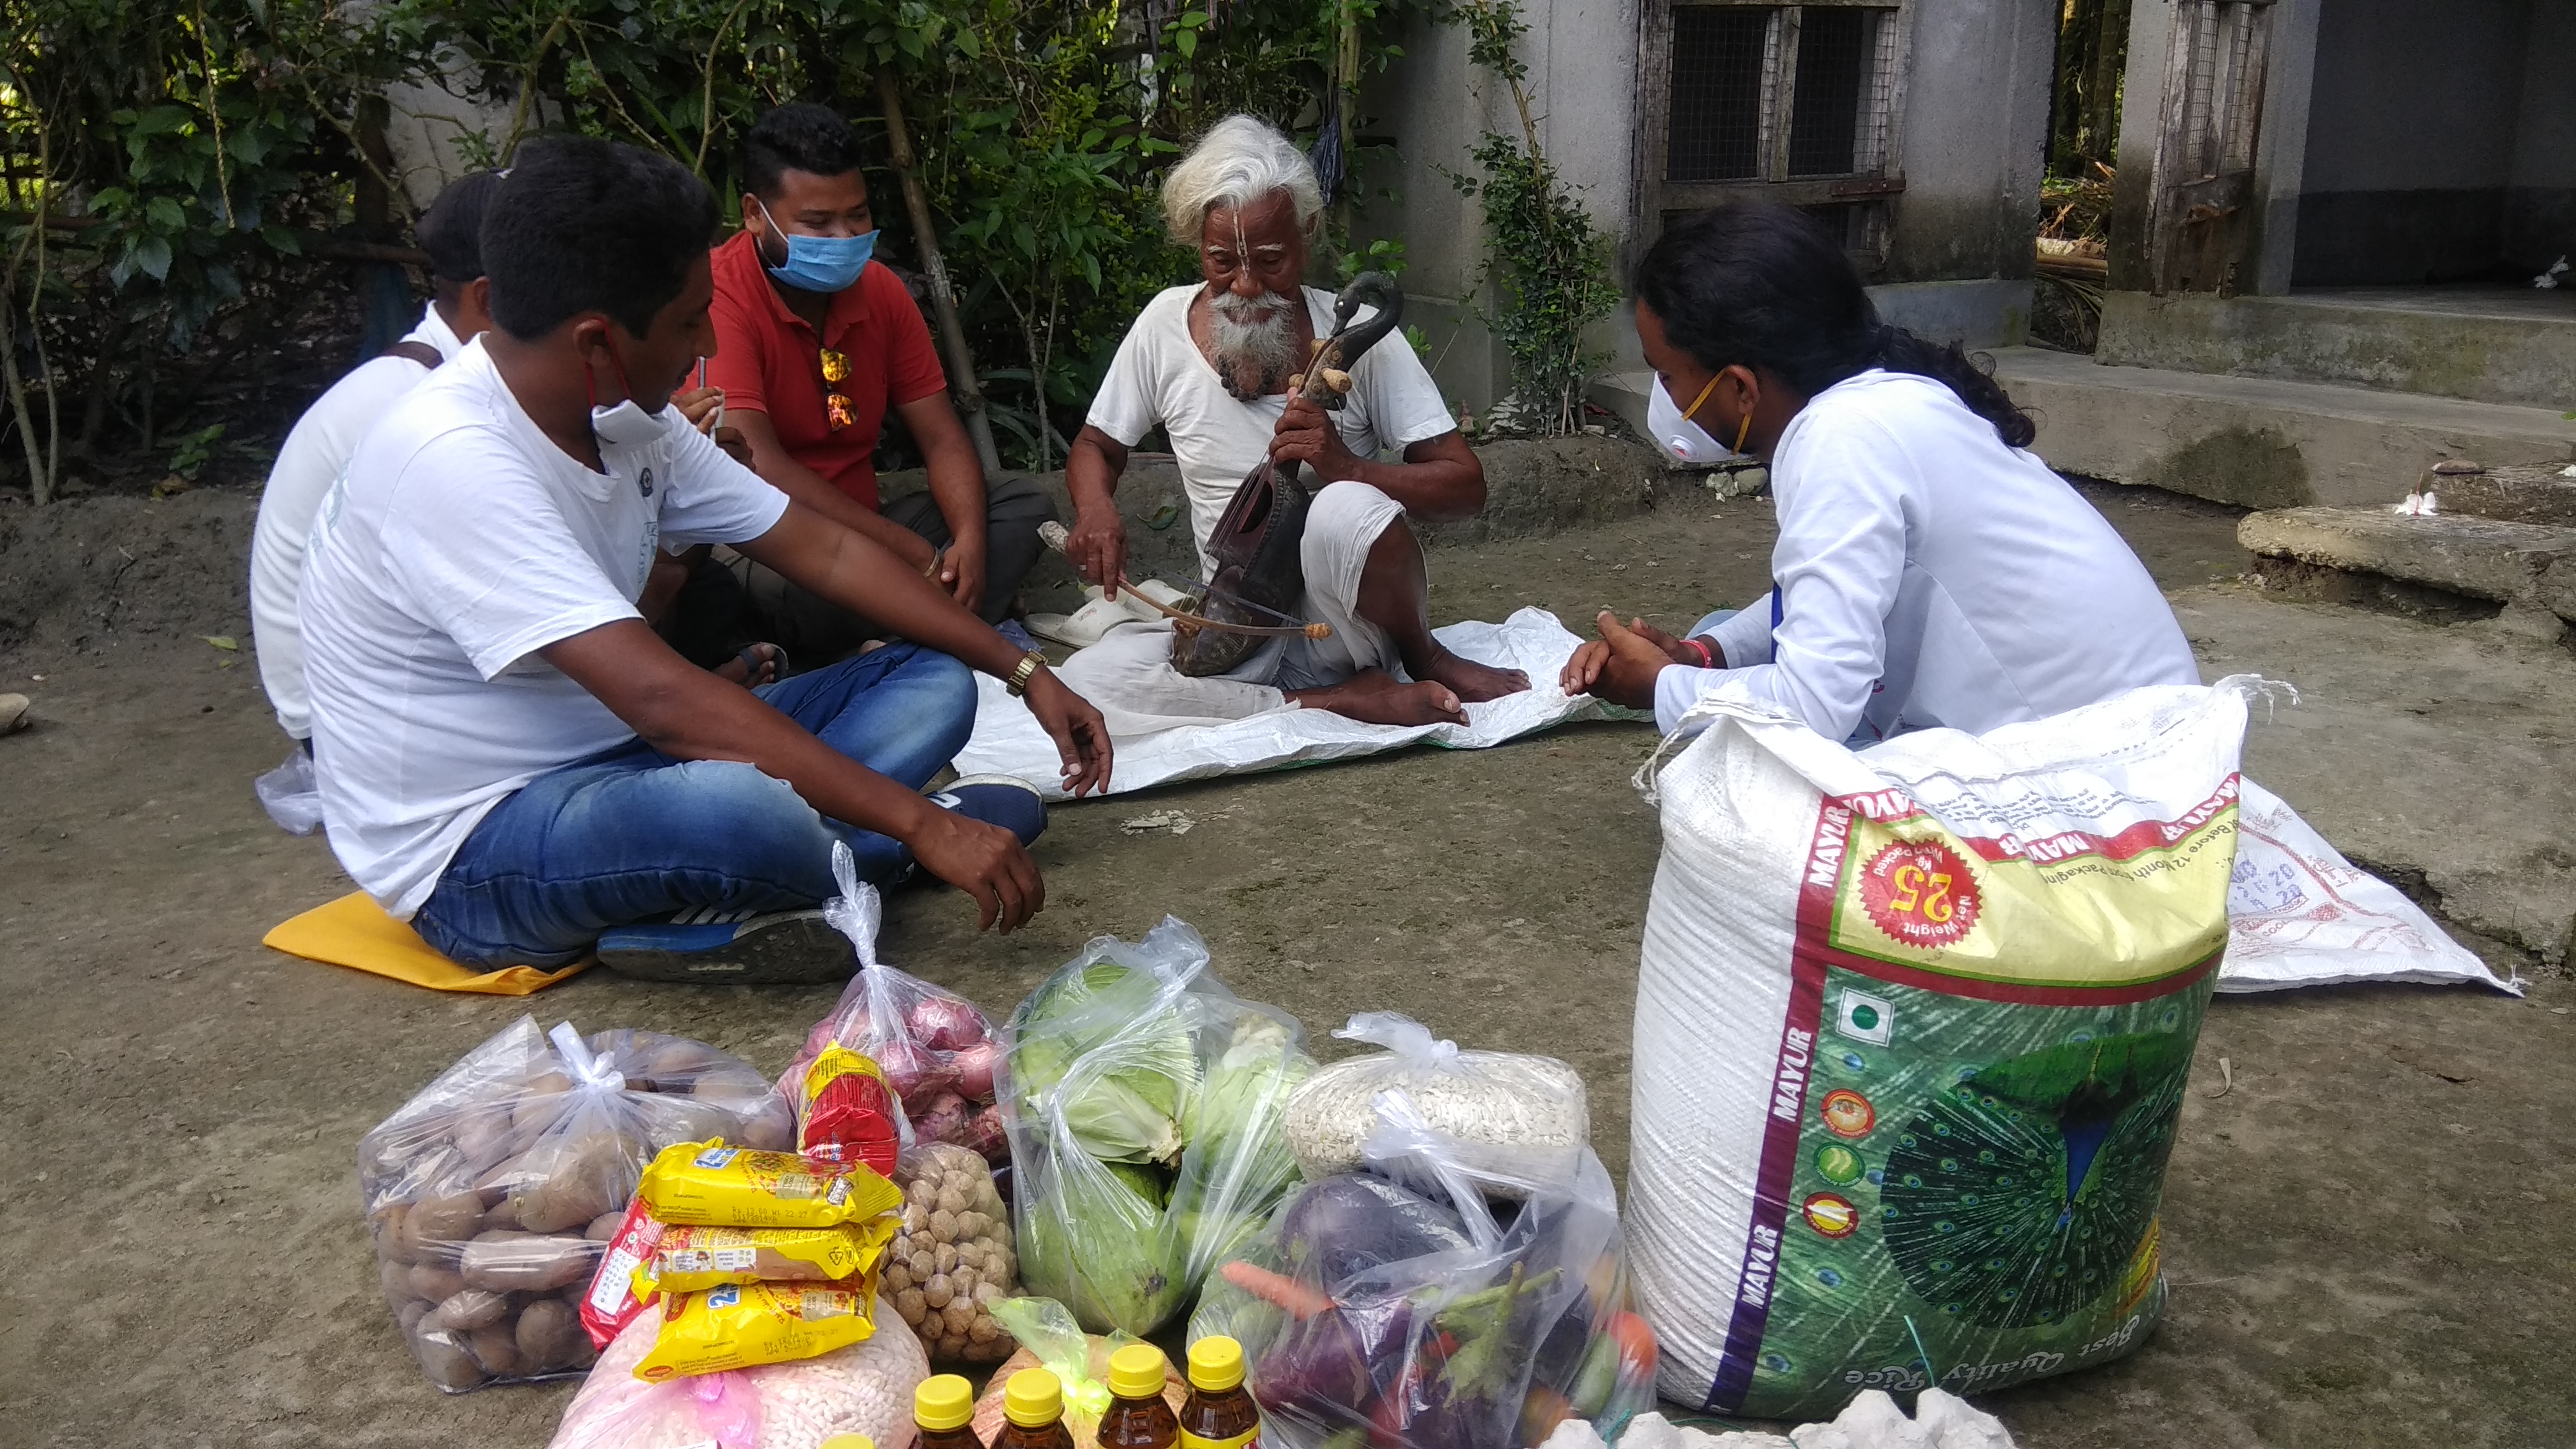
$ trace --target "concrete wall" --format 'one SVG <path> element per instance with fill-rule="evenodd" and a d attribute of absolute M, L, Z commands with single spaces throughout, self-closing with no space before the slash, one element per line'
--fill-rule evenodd
<path fill-rule="evenodd" d="M 1871 280 L 1883 283 L 2031 277 L 2054 60 L 2057 6 L 2048 0 L 1917 0 L 1912 12 L 1911 48 L 1898 156 L 1908 188 L 1895 203 L 1892 244 L 1885 269 Z"/>
<path fill-rule="evenodd" d="M 2527 41 L 2520 121 L 2503 217 L 2503 248 L 2506 264 L 2518 271 L 2536 272 L 2560 256 L 2576 252 L 2576 5 L 2562 0 L 2534 0 Z"/>
<path fill-rule="evenodd" d="M 1521 124 L 1507 85 L 1469 64 L 1464 29 L 1417 18 L 1400 38 L 1406 56 L 1363 89 L 1364 134 L 1396 139 L 1394 163 L 1379 163 L 1363 179 L 1369 191 L 1354 217 L 1354 238 L 1394 237 L 1406 245 L 1407 320 L 1429 334 L 1433 373 L 1451 400 L 1479 411 L 1509 389 L 1509 358 L 1477 315 L 1493 308 L 1480 203 L 1458 192 L 1446 172 L 1475 172 L 1470 154 L 1487 130 L 1518 137 Z M 1526 7 L 1531 30 L 1520 46 L 1541 144 L 1605 231 L 1624 240 L 1632 202 L 1637 0 L 1555 0 Z M 1596 327 L 1592 345 L 1614 355 L 1635 355 L 1633 328 L 1619 317 Z"/>
<path fill-rule="evenodd" d="M 2526 74 L 2543 75 L 2540 56 L 2527 54 L 2534 0 L 2333 0 L 2318 17 L 2293 280 L 2303 285 L 2411 283 L 2487 276 L 2504 260 L 2507 193 L 2513 182 Z M 2572 54 L 2559 54 L 2546 83 L 2563 91 Z M 2564 0 L 2542 0 L 2539 8 L 2565 10 Z"/>

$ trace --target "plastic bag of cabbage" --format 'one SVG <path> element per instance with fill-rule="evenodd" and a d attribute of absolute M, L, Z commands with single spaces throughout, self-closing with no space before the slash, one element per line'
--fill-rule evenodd
<path fill-rule="evenodd" d="M 1314 1069 L 1293 1016 L 1234 996 L 1208 974 L 1208 948 L 1192 927 L 1168 917 L 1135 945 L 1100 936 L 1023 1001 L 1004 1030 L 1005 1055 L 999 1081 L 1017 1176 L 1015 1218 L 1024 1291 L 1064 1302 L 1088 1331 L 1148 1334 L 1180 1311 L 1212 1266 L 1256 1233 L 1297 1172 L 1280 1130 L 1287 1098 Z"/>

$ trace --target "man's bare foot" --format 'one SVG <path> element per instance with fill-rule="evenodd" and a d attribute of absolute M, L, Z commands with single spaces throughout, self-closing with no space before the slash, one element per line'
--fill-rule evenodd
<path fill-rule="evenodd" d="M 1429 679 L 1448 686 L 1461 700 L 1469 703 L 1489 701 L 1528 690 L 1530 686 L 1526 671 L 1496 668 L 1468 660 L 1443 648 L 1426 674 Z"/>
<path fill-rule="evenodd" d="M 1321 709 L 1366 723 L 1400 726 L 1467 722 L 1465 711 L 1455 691 L 1438 681 L 1401 682 L 1383 670 L 1373 668 L 1361 672 L 1340 684 L 1324 688 L 1288 691 L 1289 697 L 1305 708 Z"/>
<path fill-rule="evenodd" d="M 778 645 L 766 643 L 755 643 L 744 648 L 733 658 L 716 667 L 712 672 L 729 681 L 748 688 L 757 688 L 777 681 L 785 661 L 785 653 Z"/>

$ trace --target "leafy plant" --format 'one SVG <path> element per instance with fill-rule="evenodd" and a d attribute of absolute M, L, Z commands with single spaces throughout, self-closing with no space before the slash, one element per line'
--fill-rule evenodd
<path fill-rule="evenodd" d="M 182 436 L 175 440 L 168 464 L 170 472 L 193 482 L 215 454 L 217 444 L 226 431 L 226 424 L 216 423 Z"/>
<path fill-rule="evenodd" d="M 1583 383 L 1605 356 L 1585 350 L 1581 336 L 1590 323 L 1609 314 L 1620 296 L 1609 272 L 1610 241 L 1544 153 L 1525 84 L 1528 70 L 1513 48 L 1528 29 L 1512 0 L 1470 0 L 1444 16 L 1468 28 L 1470 61 L 1505 81 L 1521 121 L 1518 137 L 1487 131 L 1471 154 L 1482 175 L 1449 174 L 1461 193 L 1479 198 L 1488 230 L 1488 266 L 1496 276 L 1501 303 L 1493 324 L 1512 360 L 1514 409 L 1520 428 L 1541 436 L 1561 436 L 1579 426 Z"/>
<path fill-rule="evenodd" d="M 410 206 L 386 132 L 416 123 L 384 99 L 400 85 L 436 88 L 493 108 L 493 125 L 456 131 L 446 142 L 466 165 L 501 165 L 530 134 L 561 129 L 661 150 L 704 177 L 730 212 L 740 194 L 735 141 L 762 109 L 797 98 L 839 104 L 866 135 L 882 126 L 864 102 L 889 75 L 908 110 L 920 179 L 945 248 L 970 346 L 1002 391 L 992 415 L 1019 466 L 1052 467 L 1125 329 L 1152 291 L 1193 274 L 1161 235 L 1154 195 L 1173 156 L 1208 123 L 1235 110 L 1347 134 L 1358 80 L 1401 52 L 1387 39 L 1413 0 L 469 0 L 138 0 L 0 0 L 0 372 L 6 419 L 41 501 L 69 462 L 157 473 L 171 436 L 200 432 L 220 406 L 245 458 L 347 360 L 348 265 L 399 261 Z M 923 250 L 888 175 L 874 174 L 889 259 L 917 264 Z M 290 334 L 323 339 L 301 369 L 279 344 Z M 261 417 L 216 402 L 275 397 Z"/>

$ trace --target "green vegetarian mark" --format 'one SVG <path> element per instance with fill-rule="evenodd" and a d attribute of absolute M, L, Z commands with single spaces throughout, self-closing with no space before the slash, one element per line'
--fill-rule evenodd
<path fill-rule="evenodd" d="M 1890 1149 L 1881 1196 L 1881 1230 L 1889 1252 L 1912 1289 L 1946 1314 L 1990 1327 L 2015 1328 L 2060 1322 L 2118 1284 L 2154 1216 L 2162 1170 L 2171 1145 L 2189 1062 L 2189 1039 L 2170 1033 L 2142 1033 L 2062 1044 L 1987 1067 L 1918 1107 Z"/>

